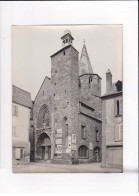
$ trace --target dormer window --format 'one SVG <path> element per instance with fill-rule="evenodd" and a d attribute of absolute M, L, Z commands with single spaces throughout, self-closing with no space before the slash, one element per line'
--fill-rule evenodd
<path fill-rule="evenodd" d="M 122 82 L 118 80 L 116 84 L 115 84 L 117 91 L 117 92 L 122 91 Z"/>

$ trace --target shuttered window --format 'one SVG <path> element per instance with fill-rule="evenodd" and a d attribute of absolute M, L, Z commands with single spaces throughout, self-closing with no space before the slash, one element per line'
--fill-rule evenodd
<path fill-rule="evenodd" d="M 123 102 L 122 98 L 119 102 L 119 111 L 120 115 L 123 115 Z"/>
<path fill-rule="evenodd" d="M 18 106 L 13 105 L 12 108 L 12 115 L 14 116 L 18 116 Z"/>
<path fill-rule="evenodd" d="M 13 137 L 16 137 L 16 126 L 12 126 L 12 129 Z"/>
<path fill-rule="evenodd" d="M 122 124 L 118 124 L 116 125 L 115 126 L 115 141 L 122 141 L 123 137 L 123 125 Z"/>
<path fill-rule="evenodd" d="M 18 159 L 23 159 L 24 157 L 24 148 L 16 148 L 15 151 L 15 158 Z"/>

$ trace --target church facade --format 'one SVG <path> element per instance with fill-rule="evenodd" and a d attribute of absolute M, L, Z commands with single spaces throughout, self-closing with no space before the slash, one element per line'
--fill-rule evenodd
<path fill-rule="evenodd" d="M 46 76 L 34 101 L 32 117 L 34 124 L 34 137 L 32 145 L 34 150 L 34 157 L 36 162 L 41 160 L 53 163 L 63 163 L 68 164 L 75 163 L 82 163 L 97 162 L 101 161 L 102 128 L 101 113 L 101 79 L 98 74 L 94 74 L 85 44 L 84 42 L 81 54 L 79 61 L 79 52 L 72 46 L 74 38 L 73 38 L 70 31 L 67 30 L 61 38 L 62 42 L 62 48 L 51 56 L 51 78 Z"/>

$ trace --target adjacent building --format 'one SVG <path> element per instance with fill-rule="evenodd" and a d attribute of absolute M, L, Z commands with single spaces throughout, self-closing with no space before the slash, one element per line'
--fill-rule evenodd
<path fill-rule="evenodd" d="M 123 106 L 122 85 L 122 81 L 117 81 L 116 83 L 112 83 L 112 75 L 109 69 L 106 75 L 106 92 L 104 96 L 102 96 L 102 167 L 110 167 L 121 168 L 121 172 L 122 171 L 123 163 Z"/>
<path fill-rule="evenodd" d="M 33 112 L 34 130 L 34 151 L 35 161 L 42 160 L 46 162 L 70 164 L 72 162 L 78 163 L 91 162 L 96 162 L 101 161 L 101 142 L 102 144 L 101 131 L 102 124 L 101 117 L 101 79 L 99 75 L 93 72 L 92 66 L 88 55 L 85 43 L 84 43 L 79 62 L 79 53 L 73 46 L 73 38 L 70 31 L 68 29 L 61 38 L 62 42 L 62 48 L 51 56 L 51 78 L 46 76 L 34 101 Z"/>
<path fill-rule="evenodd" d="M 12 88 L 12 152 L 13 164 L 28 163 L 30 162 L 30 144 L 29 140 L 30 122 L 30 112 L 32 108 L 32 104 L 31 97 L 30 93 L 13 85 Z"/>

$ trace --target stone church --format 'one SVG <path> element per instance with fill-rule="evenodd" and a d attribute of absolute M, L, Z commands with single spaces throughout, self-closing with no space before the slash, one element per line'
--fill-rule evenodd
<path fill-rule="evenodd" d="M 73 46 L 74 39 L 69 30 L 66 30 L 61 38 L 62 46 L 58 51 L 51 55 L 51 78 L 46 76 L 42 84 L 34 101 L 32 116 L 34 124 L 34 135 L 31 144 L 34 154 L 35 161 L 43 160 L 44 161 L 54 163 L 63 163 L 68 164 L 75 163 L 84 163 L 97 162 L 101 161 L 101 146 L 102 142 L 101 139 L 102 135 L 101 106 L 101 79 L 98 74 L 94 73 L 87 51 L 85 43 L 84 42 L 79 61 L 79 53 Z"/>

